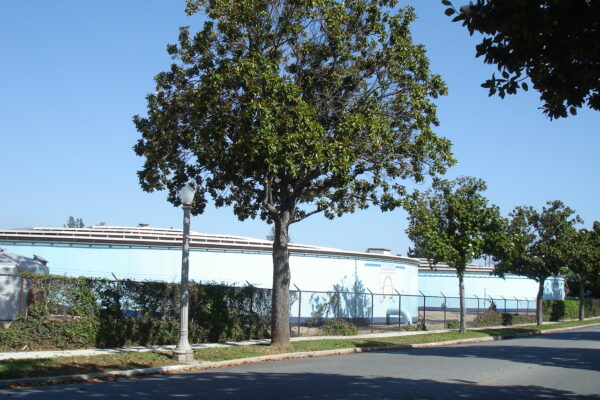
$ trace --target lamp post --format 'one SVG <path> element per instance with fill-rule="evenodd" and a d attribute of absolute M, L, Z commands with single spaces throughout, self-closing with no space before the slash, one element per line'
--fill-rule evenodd
<path fill-rule="evenodd" d="M 182 261 L 181 281 L 180 288 L 181 295 L 180 310 L 180 325 L 179 340 L 174 352 L 174 359 L 180 362 L 184 362 L 188 363 L 193 361 L 193 352 L 189 343 L 188 334 L 188 318 L 189 296 L 188 284 L 189 266 L 189 243 L 190 221 L 190 213 L 191 207 L 195 193 L 195 189 L 188 184 L 180 190 L 180 195 L 184 211 L 183 228 Z"/>

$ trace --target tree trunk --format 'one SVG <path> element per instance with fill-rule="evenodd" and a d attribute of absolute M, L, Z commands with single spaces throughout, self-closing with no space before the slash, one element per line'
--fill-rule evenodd
<path fill-rule="evenodd" d="M 460 333 L 465 333 L 466 331 L 466 309 L 465 304 L 464 283 L 464 279 L 463 274 L 458 274 L 459 286 L 460 309 Z"/>
<path fill-rule="evenodd" d="M 542 325 L 543 321 L 543 296 L 545 279 L 541 279 L 539 282 L 539 286 L 537 295 L 536 300 L 536 321 L 537 325 Z"/>
<path fill-rule="evenodd" d="M 289 265 L 288 236 L 288 231 L 290 220 L 290 213 L 284 212 L 281 218 L 275 220 L 275 236 L 273 246 L 273 281 L 272 304 L 271 345 L 282 348 L 289 347 L 290 341 L 290 317 L 289 288 L 291 275 Z"/>
<path fill-rule="evenodd" d="M 585 319 L 584 310 L 586 309 L 584 308 L 585 302 L 585 294 L 584 279 L 580 277 L 579 280 L 579 320 L 582 321 Z"/>

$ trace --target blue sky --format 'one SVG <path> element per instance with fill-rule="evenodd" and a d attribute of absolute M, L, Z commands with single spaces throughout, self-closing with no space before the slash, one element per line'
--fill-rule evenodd
<path fill-rule="evenodd" d="M 139 135 L 132 124 L 132 115 L 146 113 L 145 95 L 154 89 L 153 76 L 171 65 L 164 46 L 176 42 L 179 26 L 200 24 L 199 17 L 185 17 L 183 0 L 125 0 L 88 1 L 74 0 L 5 0 L 0 5 L 0 47 L 4 53 L 0 65 L 0 168 L 4 174 L 0 200 L 0 229 L 36 226 L 62 226 L 70 215 L 82 218 L 88 225 L 105 221 L 108 225 L 129 226 L 142 222 L 158 227 L 181 227 L 181 211 L 168 204 L 164 193 L 145 193 L 139 188 L 136 173 L 143 161 L 131 150 Z M 551 122 L 541 114 L 538 93 L 532 91 L 503 99 L 490 98 L 480 84 L 495 70 L 474 57 L 477 38 L 470 37 L 465 29 L 444 15 L 444 8 L 438 0 L 412 1 L 419 18 L 413 25 L 414 40 L 426 46 L 433 71 L 441 75 L 449 87 L 449 95 L 437 101 L 441 124 L 435 132 L 450 139 L 458 162 L 446 175 L 451 178 L 461 175 L 477 176 L 488 182 L 487 197 L 507 215 L 516 205 L 530 205 L 540 209 L 547 200 L 559 199 L 577 211 L 589 226 L 599 217 L 600 179 L 600 113 L 583 108 L 576 117 Z M 383 214 L 375 208 L 330 221 L 318 215 L 291 226 L 292 241 L 361 251 L 369 247 L 385 247 L 403 255 L 410 244 L 405 234 L 406 216 L 402 210 Z M 192 218 L 192 229 L 201 232 L 230 234 L 263 238 L 271 230 L 262 220 L 238 222 L 231 210 L 209 207 L 205 214 Z"/>

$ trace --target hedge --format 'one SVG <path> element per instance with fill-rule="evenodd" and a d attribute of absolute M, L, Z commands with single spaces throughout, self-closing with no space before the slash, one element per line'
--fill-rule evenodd
<path fill-rule="evenodd" d="M 543 305 L 543 319 L 547 321 L 558 321 L 568 319 L 579 319 L 579 300 L 568 299 L 566 300 L 544 300 Z M 586 318 L 591 317 L 600 316 L 600 299 L 584 299 L 584 314 Z"/>
<path fill-rule="evenodd" d="M 25 313 L 17 317 L 8 328 L 0 331 L 0 351 L 52 349 L 103 348 L 127 346 L 173 344 L 177 342 L 179 331 L 179 285 L 174 283 L 124 280 L 120 281 L 85 278 L 71 278 L 49 275 L 41 276 L 35 275 L 26 278 L 27 300 L 28 305 Z M 265 338 L 269 336 L 268 328 L 270 324 L 271 291 L 250 286 L 236 287 L 220 284 L 200 284 L 190 282 L 189 339 L 194 343 Z"/>

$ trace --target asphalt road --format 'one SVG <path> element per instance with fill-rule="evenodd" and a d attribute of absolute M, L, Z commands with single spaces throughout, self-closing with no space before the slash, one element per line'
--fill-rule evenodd
<path fill-rule="evenodd" d="M 74 399 L 176 399 L 199 398 L 214 400 L 221 399 L 470 399 L 492 400 L 535 399 L 600 399 L 600 327 L 595 327 L 567 332 L 519 339 L 435 348 L 377 352 L 331 357 L 274 362 L 201 372 L 79 384 L 46 386 L 13 390 L 0 390 L 0 398 L 23 399 L 65 400 Z"/>

